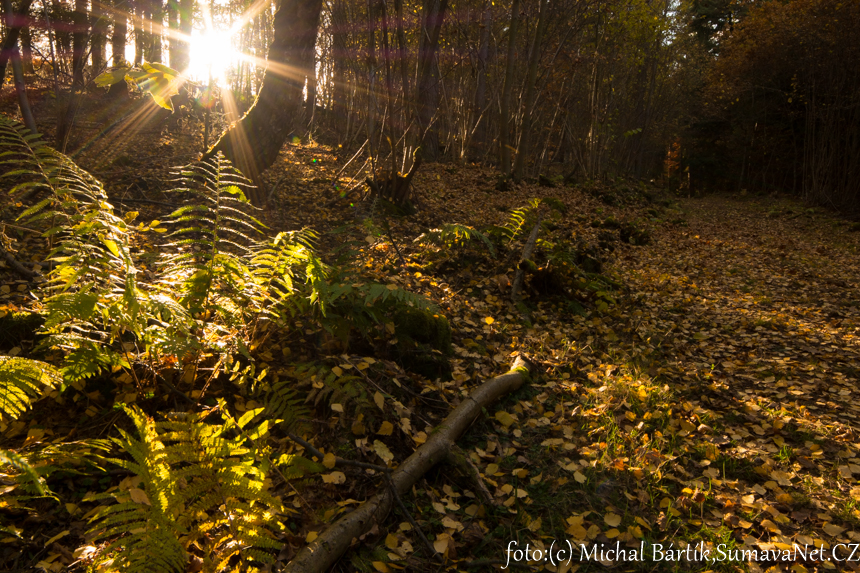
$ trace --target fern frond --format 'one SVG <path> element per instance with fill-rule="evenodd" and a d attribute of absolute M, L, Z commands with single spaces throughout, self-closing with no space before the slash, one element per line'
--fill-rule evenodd
<path fill-rule="evenodd" d="M 12 451 L 0 449 L 0 466 L 5 465 L 10 465 L 20 472 L 25 477 L 26 481 L 30 483 L 35 487 L 36 491 L 39 495 L 45 495 L 47 490 L 39 474 L 32 467 L 26 458 Z"/>
<path fill-rule="evenodd" d="M 60 387 L 63 381 L 62 377 L 56 368 L 46 363 L 31 359 L 16 357 L 0 356 L 0 412 L 9 417 L 16 418 L 25 412 L 31 403 L 37 398 L 42 396 L 45 390 Z"/>
<path fill-rule="evenodd" d="M 431 230 L 417 237 L 414 242 L 421 244 L 429 244 L 438 247 L 444 247 L 465 246 L 471 242 L 478 241 L 482 242 L 489 251 L 492 256 L 495 257 L 495 248 L 491 240 L 483 233 L 470 226 L 456 223 L 444 224 L 441 228 Z"/>
<path fill-rule="evenodd" d="M 235 570 L 237 563 L 273 562 L 271 551 L 280 547 L 274 532 L 280 526 L 275 517 L 284 510 L 279 501 L 268 493 L 265 474 L 244 431 L 254 416 L 245 416 L 238 422 L 228 417 L 226 423 L 206 423 L 200 414 L 171 414 L 166 421 L 156 423 L 136 408 L 129 408 L 128 412 L 135 424 L 137 437 L 124 432 L 118 442 L 132 460 L 111 460 L 140 476 L 144 500 L 139 492 L 100 494 L 92 500 L 113 500 L 117 503 L 103 507 L 92 521 L 92 531 L 99 538 L 113 539 L 107 550 L 115 560 L 113 567 L 118 571 L 134 570 L 147 571 L 147 557 L 158 546 L 160 571 L 182 571 L 188 558 L 179 540 L 180 536 L 193 540 L 205 552 L 204 561 L 213 567 L 212 571 Z M 229 437 L 228 431 L 241 430 L 237 437 Z"/>

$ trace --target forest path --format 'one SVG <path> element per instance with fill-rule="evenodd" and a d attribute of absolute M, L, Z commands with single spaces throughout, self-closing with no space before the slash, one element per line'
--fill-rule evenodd
<path fill-rule="evenodd" d="M 496 528 L 500 551 L 514 538 L 520 547 L 549 548 L 550 539 L 568 539 L 575 544 L 638 547 L 640 540 L 681 548 L 702 543 L 716 555 L 717 547 L 758 551 L 752 558 L 690 563 L 691 570 L 764 571 L 780 563 L 812 570 L 855 569 L 856 563 L 831 561 L 770 553 L 860 541 L 860 514 L 857 510 L 860 436 L 858 392 L 860 304 L 857 258 L 860 239 L 848 222 L 784 199 L 711 197 L 678 200 L 664 210 L 649 209 L 653 240 L 645 246 L 618 245 L 607 271 L 624 285 L 615 306 L 568 318 L 539 302 L 535 327 L 499 346 L 521 343 L 543 362 L 546 372 L 530 394 L 499 406 L 492 429 L 471 455 L 491 481 L 498 499 L 517 512 L 504 532 Z M 604 216 L 607 210 L 620 220 L 645 217 L 645 207 L 604 208 L 591 205 L 582 210 Z M 627 570 L 655 570 L 654 554 L 648 550 L 643 562 L 613 562 Z M 563 563 L 555 571 L 574 571 Z"/>

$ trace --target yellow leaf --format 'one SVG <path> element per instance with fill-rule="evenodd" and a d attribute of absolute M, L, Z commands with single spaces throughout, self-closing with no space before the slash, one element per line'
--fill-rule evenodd
<path fill-rule="evenodd" d="M 577 470 L 574 474 L 574 479 L 579 483 L 584 483 L 588 480 L 587 479 L 583 474 L 578 471 Z"/>
<path fill-rule="evenodd" d="M 488 325 L 490 325 L 494 323 L 494 318 L 490 317 L 486 317 L 485 319 L 484 317 L 484 322 Z"/>
<path fill-rule="evenodd" d="M 485 471 L 485 475 L 494 475 L 498 472 L 499 468 L 498 464 L 493 463 L 486 465 Z"/>
<path fill-rule="evenodd" d="M 343 376 L 343 371 L 340 367 L 336 366 L 331 369 L 332 373 L 339 377 Z"/>
<path fill-rule="evenodd" d="M 132 500 L 134 503 L 141 504 L 151 505 L 150 501 L 146 493 L 142 489 L 136 488 L 132 488 L 128 490 Z"/>
<path fill-rule="evenodd" d="M 441 534 L 436 537 L 433 543 L 435 550 L 439 553 L 444 555 L 448 549 L 449 537 L 445 534 Z"/>
<path fill-rule="evenodd" d="M 329 469 L 334 469 L 336 461 L 336 457 L 334 453 L 329 452 L 325 454 L 322 462 L 323 466 Z"/>
<path fill-rule="evenodd" d="M 605 523 L 611 527 L 616 527 L 620 524 L 622 519 L 619 515 L 612 513 L 607 513 L 604 518 Z"/>
<path fill-rule="evenodd" d="M 527 476 L 528 472 L 525 468 L 520 468 L 513 471 L 512 474 L 513 475 L 518 478 L 523 479 Z"/>
<path fill-rule="evenodd" d="M 399 543 L 396 535 L 389 533 L 385 540 L 385 544 L 389 549 L 394 550 L 399 546 Z"/>
<path fill-rule="evenodd" d="M 382 442 L 376 439 L 373 444 L 373 449 L 382 460 L 387 464 L 395 458 L 387 446 L 387 445 Z"/>
<path fill-rule="evenodd" d="M 455 520 L 447 516 L 442 519 L 442 525 L 447 528 L 454 529 L 460 531 L 464 529 L 464 527 L 461 522 Z"/>
<path fill-rule="evenodd" d="M 64 537 L 70 533 L 70 531 L 68 530 L 64 530 L 54 536 L 47 541 L 45 542 L 44 547 L 48 547 L 56 541 Z"/>
<path fill-rule="evenodd" d="M 504 411 L 498 411 L 495 415 L 495 419 L 501 423 L 506 428 L 513 424 L 516 420 L 512 415 Z"/>
<path fill-rule="evenodd" d="M 389 569 L 387 565 L 383 562 L 379 561 L 375 561 L 371 563 L 375 569 L 381 573 L 388 573 Z"/>
<path fill-rule="evenodd" d="M 333 484 L 340 484 L 346 482 L 346 475 L 342 472 L 336 471 L 328 474 L 323 474 L 322 477 L 324 483 Z"/>
<path fill-rule="evenodd" d="M 331 404 L 331 409 L 336 412 L 342 413 L 344 410 L 343 405 L 339 403 L 335 403 Z"/>
<path fill-rule="evenodd" d="M 384 397 L 378 390 L 374 395 L 374 401 L 376 405 L 377 405 L 379 409 L 384 411 Z"/>
<path fill-rule="evenodd" d="M 310 531 L 306 536 L 306 540 L 305 538 L 306 543 L 311 543 L 316 539 L 318 538 L 318 532 L 314 531 Z"/>
<path fill-rule="evenodd" d="M 609 530 L 603 534 L 608 538 L 612 539 L 619 536 L 620 532 L 617 528 L 613 528 Z"/>
<path fill-rule="evenodd" d="M 377 434 L 385 436 L 389 436 L 392 434 L 394 427 L 392 423 L 388 421 L 383 421 Z"/>
<path fill-rule="evenodd" d="M 120 253 L 117 245 L 115 241 L 108 239 L 103 239 L 103 243 L 114 256 L 118 258 L 120 257 Z"/>

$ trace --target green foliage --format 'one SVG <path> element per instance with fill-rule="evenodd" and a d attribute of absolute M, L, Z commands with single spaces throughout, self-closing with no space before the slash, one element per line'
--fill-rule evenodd
<path fill-rule="evenodd" d="M 492 233 L 511 243 L 524 236 L 528 235 L 531 231 L 541 210 L 555 216 L 563 215 L 567 210 L 565 205 L 559 200 L 552 198 L 535 199 L 530 200 L 527 205 L 513 210 L 504 226 L 492 228 Z"/>
<path fill-rule="evenodd" d="M 164 249 L 175 252 L 162 261 L 163 281 L 183 295 L 180 303 L 193 314 L 219 312 L 225 321 L 237 315 L 242 316 L 249 304 L 256 283 L 246 263 L 261 234 L 262 224 L 247 212 L 252 208 L 243 192 L 251 186 L 220 153 L 209 161 L 184 167 L 179 173 L 179 187 L 174 192 L 189 192 L 196 201 L 176 210 L 168 218 L 176 229 L 170 235 L 173 242 L 164 245 Z"/>
<path fill-rule="evenodd" d="M 6 416 L 13 418 L 19 417 L 28 408 L 32 401 L 42 396 L 45 390 L 60 387 L 62 383 L 62 377 L 56 368 L 46 363 L 30 359 L 16 357 L 0 356 L 0 412 Z"/>
<path fill-rule="evenodd" d="M 431 245 L 441 248 L 465 247 L 470 244 L 479 241 L 483 243 L 492 256 L 495 256 L 495 248 L 491 240 L 483 233 L 469 226 L 452 222 L 451 224 L 445 224 L 440 228 L 431 230 L 419 236 L 414 242 L 420 244 Z"/>
<path fill-rule="evenodd" d="M 140 487 L 94 495 L 89 500 L 115 502 L 102 508 L 91 521 L 91 532 L 98 539 L 113 539 L 105 552 L 113 561 L 108 570 L 123 571 L 185 571 L 190 546 L 199 548 L 205 572 L 245 570 L 256 565 L 274 561 L 271 552 L 281 547 L 275 536 L 280 524 L 275 517 L 285 509 L 266 490 L 264 465 L 258 461 L 251 442 L 267 433 L 265 423 L 246 433 L 249 423 L 261 410 L 247 412 L 238 422 L 226 414 L 224 423 L 206 423 L 203 414 L 175 414 L 163 422 L 156 422 L 135 407 L 127 410 L 137 430 L 137 437 L 122 431 L 122 439 L 115 440 L 131 458 L 110 460 L 140 477 Z"/>

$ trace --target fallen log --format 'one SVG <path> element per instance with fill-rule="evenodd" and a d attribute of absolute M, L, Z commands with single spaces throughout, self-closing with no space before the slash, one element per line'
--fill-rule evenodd
<path fill-rule="evenodd" d="M 436 464 L 444 460 L 457 439 L 462 435 L 484 408 L 497 399 L 519 388 L 526 380 L 532 366 L 523 356 L 518 356 L 509 372 L 485 383 L 463 399 L 462 403 L 432 432 L 428 440 L 422 445 L 391 474 L 390 481 L 399 496 L 408 492 L 419 479 Z M 351 545 L 353 540 L 370 530 L 374 525 L 383 521 L 392 507 L 395 498 L 389 487 L 365 502 L 354 511 L 340 518 L 316 539 L 301 550 L 284 569 L 284 573 L 320 573 L 329 569 Z"/>

